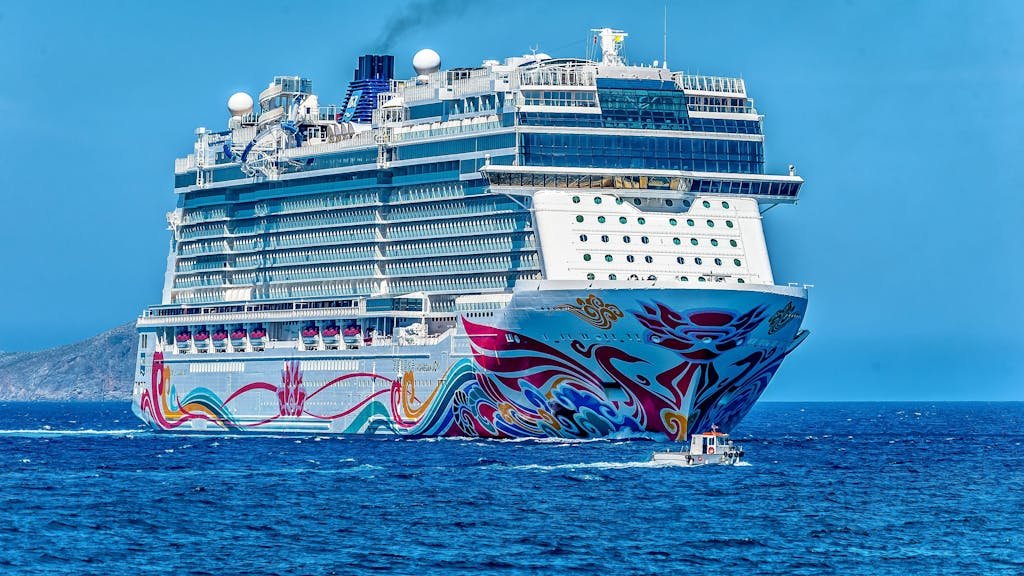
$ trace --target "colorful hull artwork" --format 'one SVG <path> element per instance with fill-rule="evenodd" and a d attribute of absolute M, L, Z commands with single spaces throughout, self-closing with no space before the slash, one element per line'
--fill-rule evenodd
<path fill-rule="evenodd" d="M 798 291 L 706 290 L 609 290 L 574 298 L 572 292 L 516 297 L 502 313 L 486 318 L 460 317 L 458 328 L 431 346 L 370 347 L 345 351 L 300 352 L 294 349 L 232 355 L 152 353 L 147 386 L 136 386 L 134 408 L 139 416 L 160 430 L 337 433 L 386 433 L 410 436 L 450 436 L 483 438 L 645 436 L 681 441 L 714 425 L 728 433 L 747 414 L 787 356 L 807 335 L 799 329 L 807 301 Z"/>

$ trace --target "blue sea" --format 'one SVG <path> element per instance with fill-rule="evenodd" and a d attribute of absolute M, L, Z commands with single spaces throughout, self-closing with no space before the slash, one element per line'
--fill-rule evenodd
<path fill-rule="evenodd" d="M 527 441 L 419 440 L 354 437 L 261 437 L 169 435 L 144 431 L 124 403 L 0 403 L 0 574 L 482 574 L 682 574 L 1023 574 L 1024 562 L 1024 403 L 920 403 L 760 403 L 733 435 L 745 446 L 749 466 L 689 468 L 649 464 L 651 452 L 670 446 L 644 440 Z"/>

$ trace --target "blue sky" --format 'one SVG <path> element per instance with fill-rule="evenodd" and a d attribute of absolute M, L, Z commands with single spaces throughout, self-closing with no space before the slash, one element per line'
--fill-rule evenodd
<path fill-rule="evenodd" d="M 799 206 L 771 210 L 765 223 L 777 281 L 814 283 L 806 325 L 813 334 L 785 365 L 765 396 L 771 400 L 892 399 L 1024 399 L 1022 215 L 1020 173 L 1024 121 L 1024 2 L 772 2 L 739 0 L 730 2 L 670 2 L 669 62 L 672 68 L 708 74 L 742 75 L 765 118 L 769 170 L 781 173 L 791 161 L 807 180 Z M 358 55 L 384 44 L 389 25 L 398 32 L 390 43 L 402 76 L 411 74 L 410 57 L 419 47 L 435 48 L 449 67 L 541 49 L 556 56 L 582 56 L 590 27 L 613 26 L 628 30 L 627 58 L 644 62 L 662 58 L 662 1 L 466 3 L 453 1 L 388 3 L 375 13 L 356 3 L 232 2 L 8 3 L 0 8 L 0 116 L 5 124 L 0 145 L 0 350 L 28 350 L 71 342 L 127 321 L 159 298 L 168 240 L 163 214 L 173 208 L 172 160 L 190 151 L 195 126 L 225 127 L 225 98 L 237 89 L 257 94 L 276 73 L 311 77 L 323 103 L 340 101 Z"/>

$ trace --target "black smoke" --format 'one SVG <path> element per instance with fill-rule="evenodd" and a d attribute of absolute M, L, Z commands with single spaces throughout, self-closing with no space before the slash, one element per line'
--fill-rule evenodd
<path fill-rule="evenodd" d="M 374 51 L 378 53 L 386 53 L 390 52 L 399 38 L 403 35 L 409 34 L 419 28 L 429 25 L 433 26 L 461 15 L 474 3 L 457 0 L 414 0 L 406 5 L 401 11 L 386 22 L 374 45 Z"/>

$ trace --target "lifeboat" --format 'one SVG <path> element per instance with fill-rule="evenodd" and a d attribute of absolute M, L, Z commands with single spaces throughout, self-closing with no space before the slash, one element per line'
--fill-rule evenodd
<path fill-rule="evenodd" d="M 185 330 L 177 334 L 175 338 L 178 348 L 183 350 L 189 348 L 191 343 L 192 336 L 189 331 Z"/>
<path fill-rule="evenodd" d="M 213 346 L 219 350 L 225 349 L 227 345 L 228 333 L 225 329 L 221 328 L 214 331 L 212 335 Z"/>
<path fill-rule="evenodd" d="M 358 325 L 350 325 L 342 331 L 343 342 L 344 342 L 346 346 L 357 347 L 362 344 L 361 331 L 361 327 Z"/>
<path fill-rule="evenodd" d="M 231 345 L 236 348 L 244 347 L 247 334 L 246 330 L 243 328 L 236 328 L 231 332 L 230 337 Z"/>
<path fill-rule="evenodd" d="M 301 337 L 304 344 L 309 345 L 314 345 L 320 332 L 318 327 L 314 325 L 304 327 L 301 332 Z"/>
<path fill-rule="evenodd" d="M 262 327 L 257 327 L 251 331 L 250 336 L 250 341 L 255 345 L 261 345 L 263 344 L 267 334 L 266 330 Z"/>
<path fill-rule="evenodd" d="M 206 349 L 209 345 L 210 333 L 205 329 L 200 329 L 195 335 L 193 339 L 197 349 Z"/>
<path fill-rule="evenodd" d="M 332 324 L 325 327 L 321 333 L 321 336 L 325 343 L 329 344 L 333 344 L 337 343 L 338 337 L 340 330 L 337 325 Z"/>

